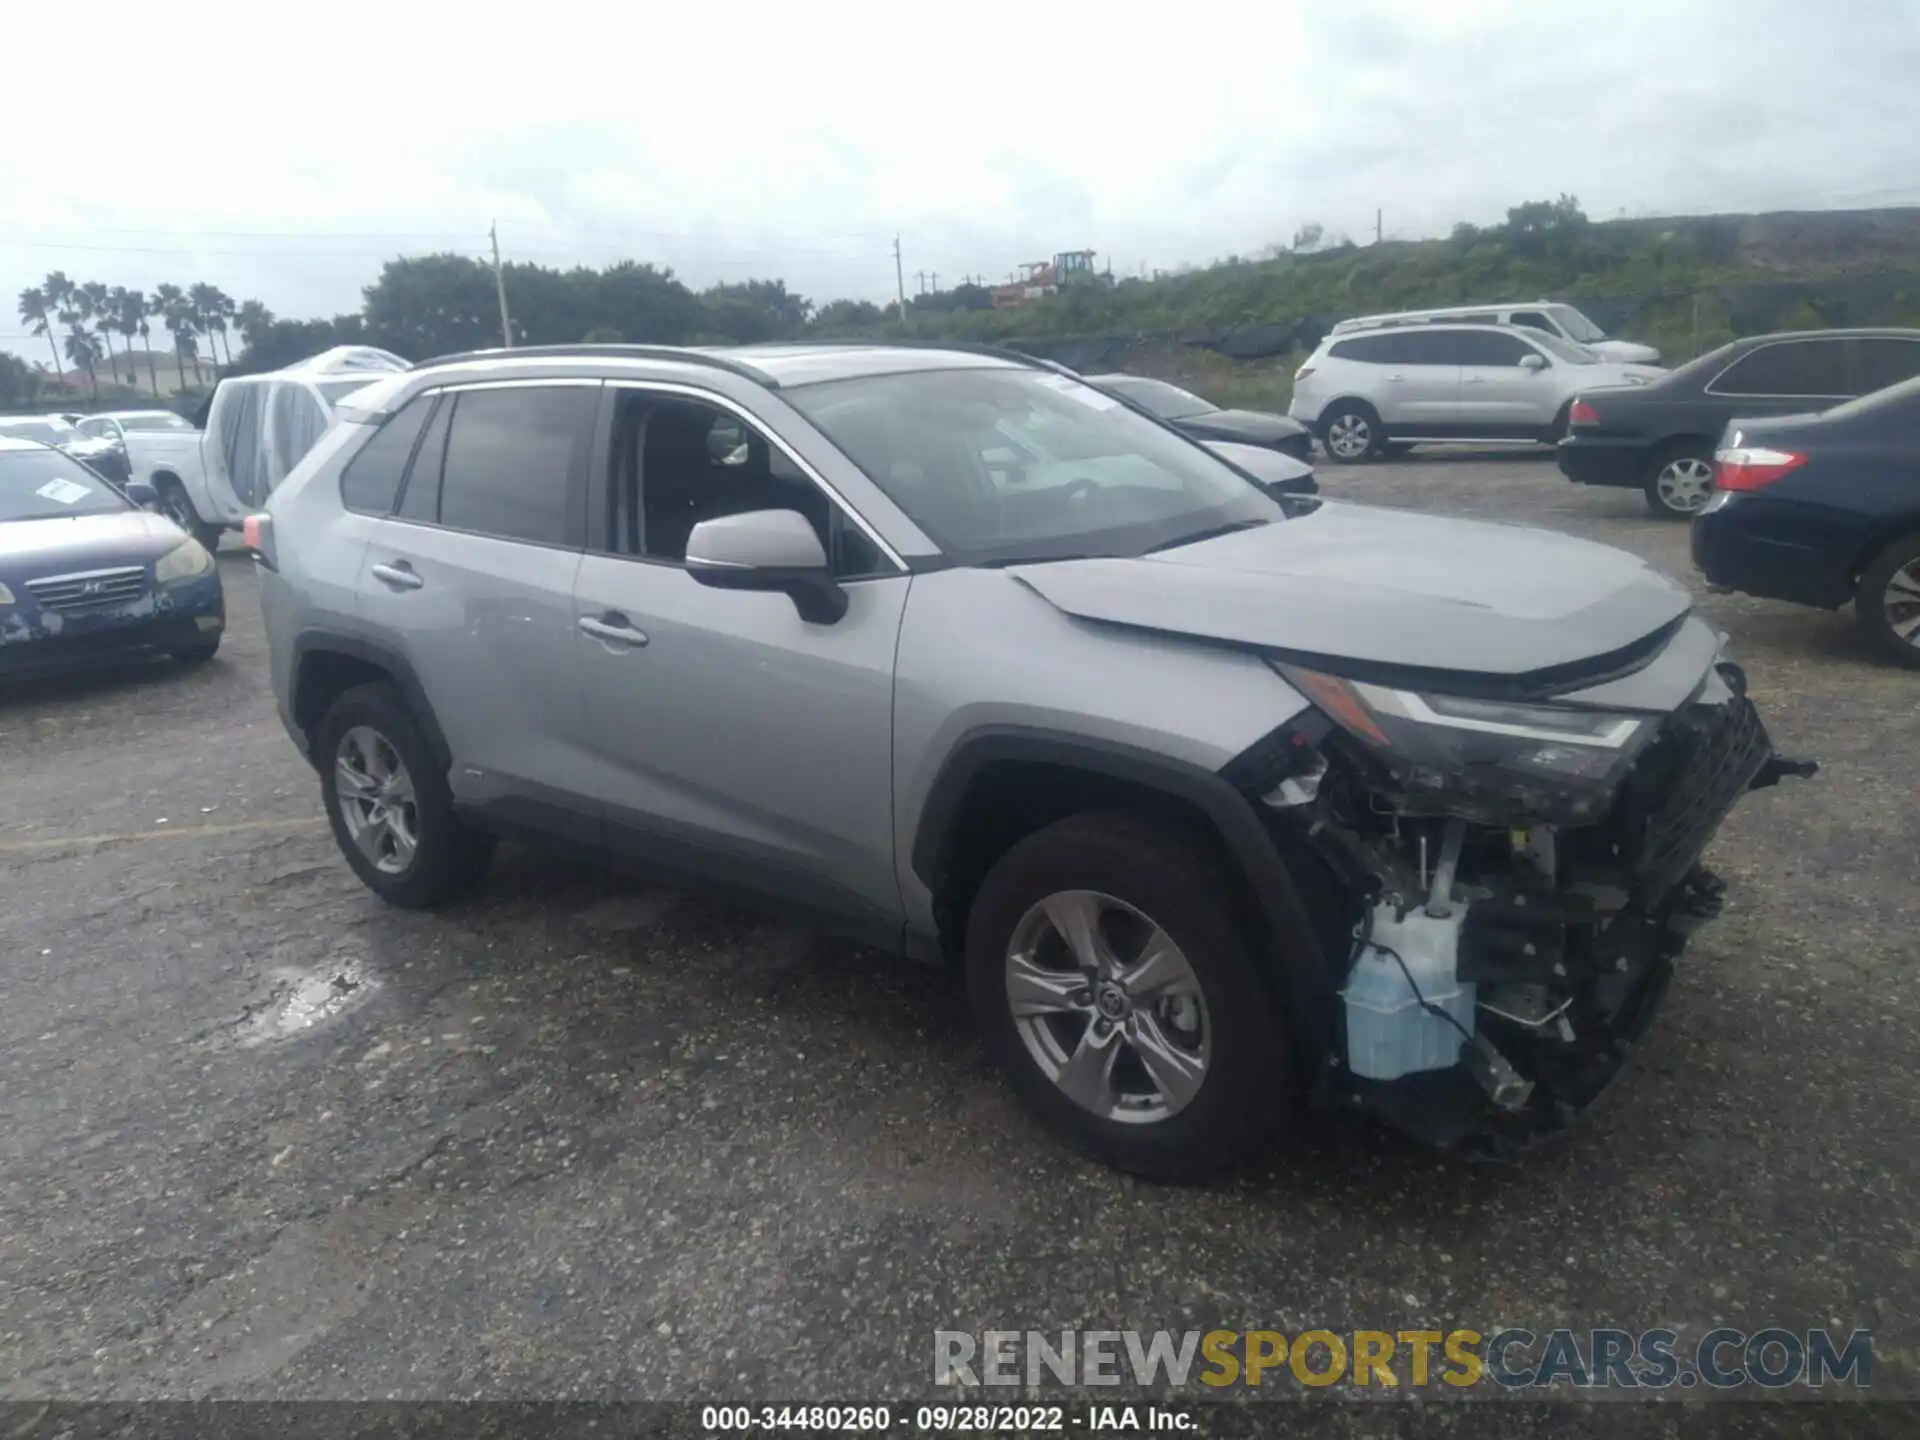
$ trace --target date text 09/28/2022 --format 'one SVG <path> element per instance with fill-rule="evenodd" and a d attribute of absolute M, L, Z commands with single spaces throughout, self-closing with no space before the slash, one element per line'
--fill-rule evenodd
<path fill-rule="evenodd" d="M 705 1406 L 701 1413 L 701 1427 L 709 1433 L 784 1430 L 878 1434 L 892 1428 L 908 1428 L 919 1433 L 1034 1433 L 1076 1430 L 1128 1432 L 1185 1432 L 1198 1428 L 1195 1418 L 1189 1411 L 1156 1405 L 1093 1405 L 1074 1409 L 1058 1404 L 941 1404 L 895 1410 L 885 1405 L 849 1405 Z"/>

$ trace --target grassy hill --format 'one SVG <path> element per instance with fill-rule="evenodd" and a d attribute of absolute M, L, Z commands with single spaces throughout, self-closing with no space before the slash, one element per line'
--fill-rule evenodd
<path fill-rule="evenodd" d="M 1185 273 L 1080 289 L 1007 310 L 915 315 L 921 335 L 1014 345 L 1084 368 L 1112 366 L 1204 383 L 1210 399 L 1284 405 L 1288 379 L 1299 358 L 1336 319 L 1373 311 L 1544 298 L 1571 300 L 1610 332 L 1646 341 L 1677 362 L 1744 334 L 1830 325 L 1920 323 L 1920 208 L 1659 218 L 1589 223 L 1568 197 L 1515 209 L 1504 227 L 1459 226 L 1449 238 L 1227 260 Z"/>

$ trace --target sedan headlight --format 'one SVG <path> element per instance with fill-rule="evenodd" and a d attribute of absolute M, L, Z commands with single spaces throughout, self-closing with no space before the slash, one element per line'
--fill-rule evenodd
<path fill-rule="evenodd" d="M 188 539 L 156 562 L 154 576 L 156 584 L 168 584 L 196 578 L 209 572 L 215 563 L 208 551 L 195 540 Z"/>
<path fill-rule="evenodd" d="M 1282 664 L 1281 673 L 1372 755 L 1411 808 L 1503 825 L 1518 820 L 1584 824 L 1600 817 L 1657 725 L 1654 719 L 1617 712 L 1416 692 L 1362 682 Z"/>

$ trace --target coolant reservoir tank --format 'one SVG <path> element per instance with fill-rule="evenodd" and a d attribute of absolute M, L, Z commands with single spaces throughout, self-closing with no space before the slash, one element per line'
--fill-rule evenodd
<path fill-rule="evenodd" d="M 1387 1081 L 1412 1073 L 1449 1068 L 1459 1061 L 1462 1046 L 1474 1031 L 1475 987 L 1456 980 L 1456 959 L 1461 925 L 1468 907 L 1458 904 L 1448 916 L 1436 917 L 1414 908 L 1398 919 L 1392 907 L 1382 905 L 1373 912 L 1371 934 L 1353 966 L 1342 994 L 1346 1021 L 1348 1064 L 1354 1075 Z"/>

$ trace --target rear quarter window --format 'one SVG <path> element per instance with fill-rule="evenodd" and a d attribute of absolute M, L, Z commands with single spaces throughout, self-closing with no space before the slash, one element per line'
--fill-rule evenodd
<path fill-rule="evenodd" d="M 349 509 L 368 514 L 387 515 L 392 511 L 409 463 L 432 409 L 432 396 L 418 397 L 384 423 L 349 462 L 341 477 L 342 503 Z"/>

